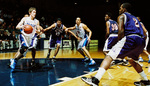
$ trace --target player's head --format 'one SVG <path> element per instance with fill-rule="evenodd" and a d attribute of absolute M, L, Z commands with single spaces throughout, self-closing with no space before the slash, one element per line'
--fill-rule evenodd
<path fill-rule="evenodd" d="M 78 17 L 76 19 L 76 24 L 80 25 L 79 24 L 81 23 L 81 19 L 82 18 Z"/>
<path fill-rule="evenodd" d="M 35 18 L 36 14 L 36 8 L 34 7 L 30 7 L 28 11 L 30 16 L 34 18 Z"/>
<path fill-rule="evenodd" d="M 112 14 L 108 12 L 108 13 L 105 14 L 105 21 L 108 21 L 110 18 L 111 20 Z"/>
<path fill-rule="evenodd" d="M 121 14 L 125 12 L 130 12 L 131 10 L 131 4 L 129 3 L 123 3 L 120 7 L 119 14 Z"/>
<path fill-rule="evenodd" d="M 57 22 L 56 22 L 58 26 L 61 26 L 62 22 L 61 18 L 57 18 Z"/>
<path fill-rule="evenodd" d="M 24 17 L 29 17 L 29 15 L 27 14 L 25 14 Z"/>
<path fill-rule="evenodd" d="M 141 21 L 140 17 L 137 17 L 138 20 Z"/>

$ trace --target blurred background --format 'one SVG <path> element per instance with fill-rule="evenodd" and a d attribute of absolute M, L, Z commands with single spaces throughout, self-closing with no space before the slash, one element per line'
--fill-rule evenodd
<path fill-rule="evenodd" d="M 28 9 L 31 7 L 36 7 L 37 9 L 37 14 L 36 18 L 40 21 L 40 25 L 44 28 L 48 27 L 49 26 L 55 22 L 57 18 L 61 18 L 63 23 L 66 27 L 70 27 L 75 25 L 75 21 L 76 17 L 81 17 L 83 23 L 85 23 L 92 31 L 93 32 L 92 37 L 91 39 L 98 40 L 99 47 L 102 48 L 103 48 L 105 40 L 105 23 L 104 16 L 105 18 L 105 13 L 110 12 L 112 13 L 112 18 L 113 20 L 117 20 L 117 18 L 119 15 L 119 8 L 122 3 L 127 2 L 131 3 L 133 8 L 132 14 L 136 16 L 142 17 L 141 18 L 141 19 L 148 31 L 150 32 L 150 27 L 149 23 L 150 17 L 149 18 L 150 9 L 148 0 L 146 1 L 147 0 L 140 1 L 142 0 L 0 0 L 0 28 L 2 32 L 2 33 L 0 31 L 0 36 L 2 36 L 3 32 L 7 32 L 10 34 L 12 34 L 14 30 L 14 32 L 19 33 L 19 31 L 15 29 L 16 25 L 25 14 L 28 14 Z M 49 32 L 45 32 L 46 38 L 44 39 L 48 39 L 49 35 Z M 4 37 L 0 37 L 1 39 Z"/>

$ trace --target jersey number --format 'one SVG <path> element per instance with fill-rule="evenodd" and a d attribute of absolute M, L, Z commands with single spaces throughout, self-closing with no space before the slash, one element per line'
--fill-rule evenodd
<path fill-rule="evenodd" d="M 135 25 L 138 29 L 139 28 L 139 24 L 137 19 L 133 18 L 133 20 L 135 21 Z"/>
<path fill-rule="evenodd" d="M 112 31 L 117 30 L 118 30 L 118 26 L 115 24 L 111 24 L 112 28 Z"/>

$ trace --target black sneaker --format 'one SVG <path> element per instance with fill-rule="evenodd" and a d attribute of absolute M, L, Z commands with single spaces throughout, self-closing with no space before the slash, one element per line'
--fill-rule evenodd
<path fill-rule="evenodd" d="M 150 80 L 142 80 L 138 82 L 134 82 L 134 85 L 139 86 L 150 86 Z"/>
<path fill-rule="evenodd" d="M 98 86 L 99 82 L 99 80 L 97 78 L 93 77 L 89 78 L 85 77 L 81 77 L 82 81 L 83 81 L 92 86 Z"/>

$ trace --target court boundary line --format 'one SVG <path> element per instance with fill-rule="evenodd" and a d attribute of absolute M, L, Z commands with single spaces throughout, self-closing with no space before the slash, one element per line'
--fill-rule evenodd
<path fill-rule="evenodd" d="M 67 82 L 78 78 L 81 77 L 89 75 L 91 75 L 97 72 L 99 70 L 95 70 L 97 71 L 90 72 L 86 74 L 81 75 L 71 79 L 71 80 L 59 82 L 54 84 L 48 86 L 54 86 L 62 84 Z"/>

